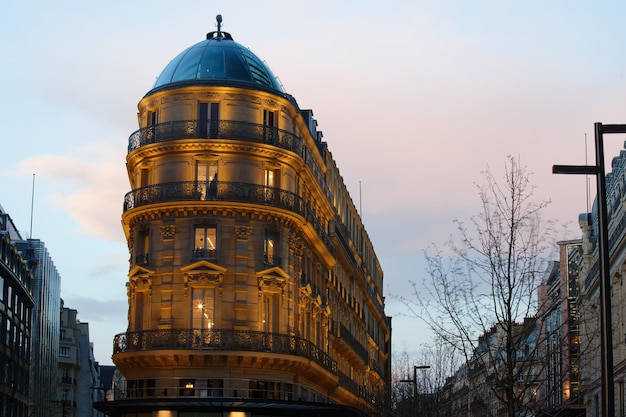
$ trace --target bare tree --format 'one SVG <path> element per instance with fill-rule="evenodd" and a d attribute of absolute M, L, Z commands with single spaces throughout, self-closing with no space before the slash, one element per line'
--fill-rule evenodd
<path fill-rule="evenodd" d="M 399 354 L 394 354 L 392 364 L 392 395 L 393 415 L 397 417 L 411 417 L 417 415 L 439 416 L 439 410 L 442 406 L 440 397 L 441 391 L 448 377 L 453 374 L 460 364 L 459 356 L 449 345 L 435 341 L 433 344 L 421 346 L 415 357 L 411 357 L 406 350 Z"/>
<path fill-rule="evenodd" d="M 489 168 L 484 173 L 485 185 L 478 187 L 482 210 L 467 223 L 456 220 L 457 234 L 444 250 L 434 246 L 425 252 L 427 264 L 427 276 L 423 284 L 424 291 L 414 283 L 415 300 L 403 299 L 414 313 L 424 319 L 438 339 L 459 352 L 465 360 L 467 376 L 467 411 L 481 408 L 483 415 L 521 416 L 535 399 L 538 382 L 536 368 L 539 364 L 537 352 L 540 321 L 535 319 L 537 309 L 536 290 L 546 272 L 548 256 L 555 251 L 553 222 L 542 222 L 542 212 L 549 201 L 534 202 L 534 191 L 527 168 L 521 165 L 519 159 L 508 157 L 501 183 Z"/>

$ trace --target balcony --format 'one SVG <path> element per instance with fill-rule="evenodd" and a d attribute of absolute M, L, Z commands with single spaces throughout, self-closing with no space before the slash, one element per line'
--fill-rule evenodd
<path fill-rule="evenodd" d="M 135 380 L 123 380 L 114 382 L 114 400 L 157 398 L 212 398 L 246 400 L 255 399 L 293 401 L 298 398 L 307 401 L 311 401 L 326 403 L 332 403 L 331 399 L 323 393 L 317 391 L 306 385 L 279 381 L 230 378 L 156 378 L 158 379 Z"/>
<path fill-rule="evenodd" d="M 204 259 L 213 260 L 217 259 L 217 251 L 214 249 L 197 248 L 193 250 L 192 255 L 192 259 L 196 260 L 199 259 Z"/>
<path fill-rule="evenodd" d="M 337 373 L 337 364 L 330 356 L 308 340 L 299 337 L 282 334 L 269 333 L 254 331 L 218 329 L 163 329 L 122 333 L 114 337 L 113 355 L 128 352 L 169 349 L 237 351 L 270 352 L 280 354 L 293 355 L 309 359 L 333 374 Z"/>
<path fill-rule="evenodd" d="M 202 410 L 210 415 L 223 413 L 209 413 L 217 407 L 230 407 L 234 406 L 250 410 L 258 410 L 253 414 L 266 415 L 283 415 L 287 409 L 290 415 L 321 415 L 353 417 L 370 415 L 384 403 L 383 393 L 368 393 L 363 387 L 359 387 L 359 401 L 356 407 L 343 405 L 327 391 L 314 388 L 308 384 L 275 380 L 262 380 L 239 378 L 195 378 L 173 378 L 141 379 L 115 381 L 113 387 L 114 401 L 103 401 L 96 404 L 97 409 L 111 415 L 117 415 L 137 411 L 144 411 L 146 407 L 175 408 L 179 410 Z"/>
<path fill-rule="evenodd" d="M 149 261 L 149 254 L 147 253 L 143 253 L 145 254 L 142 254 L 135 256 L 135 265 L 148 265 Z"/>
<path fill-rule="evenodd" d="M 328 249 L 333 253 L 333 246 L 325 229 L 312 210 L 301 197 L 294 193 L 276 188 L 241 182 L 213 181 L 209 183 L 200 181 L 178 181 L 151 185 L 135 189 L 125 195 L 123 208 L 124 212 L 139 207 L 157 203 L 191 201 L 212 201 L 239 202 L 270 206 L 292 212 L 304 218 L 315 230 Z"/>
<path fill-rule="evenodd" d="M 272 266 L 281 266 L 281 264 L 282 258 L 268 253 L 264 253 L 263 257 L 263 261 L 265 265 Z"/>
<path fill-rule="evenodd" d="M 369 355 L 367 350 L 352 334 L 344 325 L 340 323 L 339 326 L 339 331 L 338 338 L 349 346 L 350 346 L 353 351 L 360 356 L 364 363 L 369 363 Z"/>
<path fill-rule="evenodd" d="M 324 180 L 322 172 L 301 138 L 290 132 L 261 124 L 238 121 L 222 120 L 202 123 L 197 120 L 184 120 L 163 123 L 140 129 L 132 133 L 129 138 L 128 153 L 148 144 L 185 139 L 213 139 L 231 140 L 272 145 L 292 152 L 302 158 L 309 167 L 328 200 L 332 201 L 331 195 Z"/>

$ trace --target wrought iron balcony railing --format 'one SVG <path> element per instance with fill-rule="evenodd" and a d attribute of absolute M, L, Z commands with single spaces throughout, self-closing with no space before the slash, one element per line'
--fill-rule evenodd
<path fill-rule="evenodd" d="M 201 122 L 197 120 L 182 120 L 162 123 L 140 129 L 132 133 L 129 138 L 128 153 L 145 145 L 161 142 L 184 139 L 218 139 L 242 141 L 272 145 L 294 153 L 302 158 L 310 169 L 329 201 L 332 201 L 331 195 L 325 182 L 322 171 L 313 158 L 310 151 L 301 138 L 290 132 L 261 124 L 239 121 L 221 120 L 217 121 Z"/>
<path fill-rule="evenodd" d="M 294 401 L 299 400 L 326 403 L 333 403 L 332 399 L 325 394 L 314 389 L 309 385 L 279 381 L 230 378 L 159 378 L 155 379 L 133 380 L 122 380 L 114 382 L 114 400 L 157 398 L 212 398 L 246 400 L 251 399 Z"/>
<path fill-rule="evenodd" d="M 339 326 L 339 336 L 338 334 L 339 339 L 343 341 L 347 344 L 363 359 L 365 363 L 369 363 L 369 355 L 367 349 L 363 347 L 361 343 L 352 335 L 344 325 L 340 323 Z"/>
<path fill-rule="evenodd" d="M 192 259 L 216 259 L 217 257 L 217 252 L 215 249 L 211 249 L 195 248 L 192 253 Z"/>
<path fill-rule="evenodd" d="M 122 333 L 115 336 L 113 347 L 113 354 L 128 352 L 167 349 L 200 349 L 230 351 L 244 351 L 267 352 L 304 357 L 318 364 L 333 374 L 337 374 L 337 364 L 330 356 L 308 340 L 295 336 L 281 334 L 252 331 L 224 329 L 161 329 Z"/>
<path fill-rule="evenodd" d="M 149 262 L 149 255 L 148 253 L 145 253 L 135 256 L 135 264 L 138 265 L 147 265 Z"/>
<path fill-rule="evenodd" d="M 287 210 L 298 214 L 310 223 L 329 250 L 333 251 L 333 245 L 325 229 L 307 203 L 299 195 L 281 189 L 254 184 L 238 182 L 214 181 L 209 183 L 200 181 L 178 181 L 151 185 L 132 190 L 124 196 L 124 211 L 138 207 L 157 203 L 179 201 L 216 201 L 239 202 L 267 205 Z"/>
<path fill-rule="evenodd" d="M 280 266 L 281 264 L 281 257 L 273 255 L 273 254 L 264 253 L 264 259 L 263 257 L 264 264 L 274 266 Z"/>

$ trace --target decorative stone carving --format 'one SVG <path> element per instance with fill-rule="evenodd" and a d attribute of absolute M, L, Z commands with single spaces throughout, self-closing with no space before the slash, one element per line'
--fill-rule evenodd
<path fill-rule="evenodd" d="M 148 291 L 151 289 L 152 281 L 152 276 L 148 274 L 138 274 L 130 278 L 130 285 L 134 291 Z"/>
<path fill-rule="evenodd" d="M 193 271 L 185 274 L 185 283 L 192 287 L 200 288 L 201 287 L 211 288 L 212 287 L 221 287 L 223 280 L 223 276 L 218 273 L 211 271 Z"/>
<path fill-rule="evenodd" d="M 186 267 L 182 268 L 185 292 L 185 295 L 187 295 L 188 288 L 218 288 L 220 295 L 222 294 L 224 274 L 227 269 L 207 261 L 200 261 Z"/>
<path fill-rule="evenodd" d="M 129 235 L 127 241 L 128 249 L 132 254 L 134 242 L 134 230 L 131 228 L 129 232 Z"/>
<path fill-rule="evenodd" d="M 167 225 L 165 226 L 161 226 L 159 230 L 163 239 L 165 240 L 168 239 L 173 239 L 174 236 L 176 231 L 176 226 L 174 225 Z"/>
<path fill-rule="evenodd" d="M 290 278 L 288 274 L 279 267 L 273 267 L 271 268 L 257 273 L 259 293 L 260 294 L 264 292 L 284 294 L 284 290 L 287 282 Z"/>
<path fill-rule="evenodd" d="M 246 240 L 250 237 L 252 233 L 252 228 L 250 227 L 244 226 L 240 226 L 235 228 L 235 234 L 237 239 L 242 240 Z"/>
<path fill-rule="evenodd" d="M 269 276 L 265 276 L 259 277 L 259 291 L 263 292 L 282 293 L 284 288 L 286 284 L 286 280 L 284 278 L 273 275 Z"/>
<path fill-rule="evenodd" d="M 290 235 L 288 240 L 290 249 L 296 257 L 300 257 L 304 254 L 305 245 L 302 232 L 298 231 Z"/>

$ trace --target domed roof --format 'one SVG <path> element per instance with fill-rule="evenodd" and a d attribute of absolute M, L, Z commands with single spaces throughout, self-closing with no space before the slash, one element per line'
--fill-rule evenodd
<path fill-rule="evenodd" d="M 268 66 L 247 48 L 235 42 L 230 34 L 221 31 L 221 15 L 217 15 L 218 31 L 207 33 L 207 39 L 200 42 L 184 50 L 167 65 L 155 82 L 151 92 L 188 85 L 225 85 L 249 87 L 274 90 L 281 93 L 283 92 L 282 88 Z"/>

